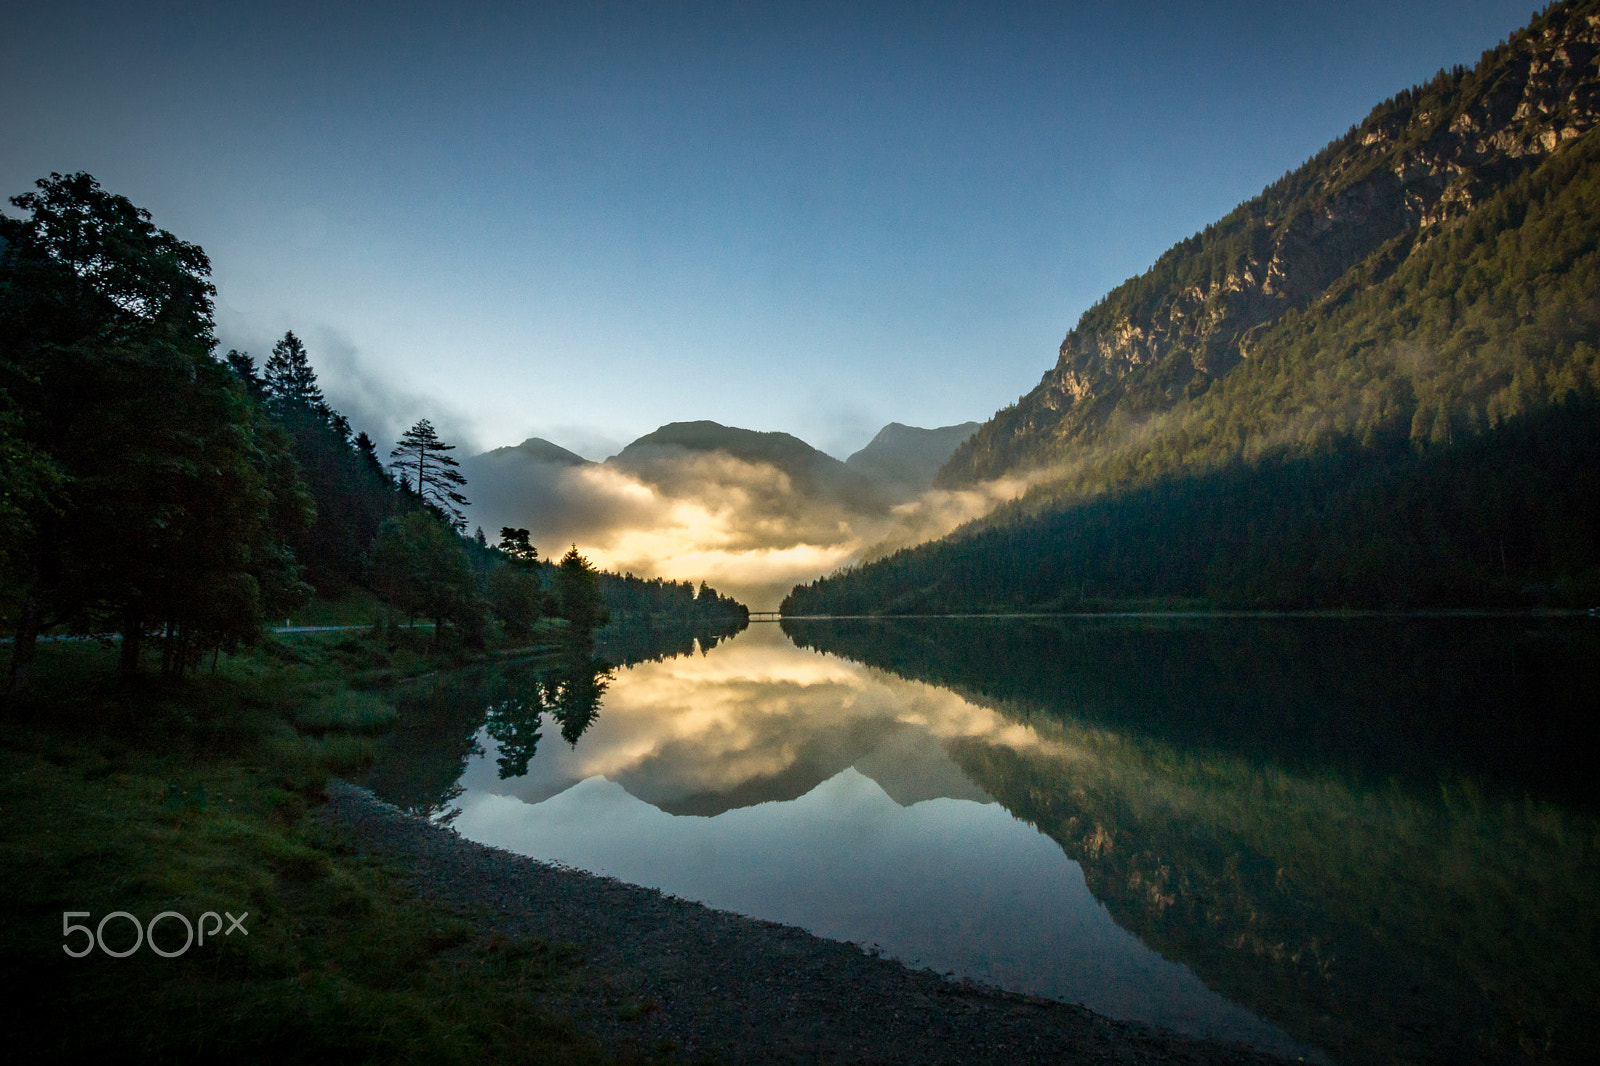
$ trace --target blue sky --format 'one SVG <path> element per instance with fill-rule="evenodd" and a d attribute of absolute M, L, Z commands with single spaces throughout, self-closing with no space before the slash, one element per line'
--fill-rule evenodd
<path fill-rule="evenodd" d="M 286 328 L 302 335 L 333 402 L 382 442 L 425 415 L 468 448 L 501 446 L 538 434 L 595 459 L 667 421 L 707 418 L 755 429 L 789 431 L 843 458 L 889 421 L 928 426 L 984 419 L 1034 386 L 1080 313 L 1106 291 L 1339 135 L 1379 101 L 1453 63 L 1469 63 L 1529 19 L 1527 2 L 1395 0 L 1307 6 L 1284 3 L 1019 3 L 39 4 L 7 16 L 0 42 L 0 192 L 14 196 L 51 171 L 88 171 L 212 256 L 221 342 L 263 357 Z"/>

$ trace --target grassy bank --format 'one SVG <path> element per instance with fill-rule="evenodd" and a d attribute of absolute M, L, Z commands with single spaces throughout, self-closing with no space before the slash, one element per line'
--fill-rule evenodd
<path fill-rule="evenodd" d="M 358 1061 L 596 1062 L 608 1060 L 564 1022 L 540 1013 L 541 997 L 583 981 L 581 960 L 544 944 L 486 937 L 400 888 L 399 871 L 346 849 L 310 816 L 328 776 L 358 769 L 395 716 L 376 682 L 440 667 L 420 633 L 305 634 L 279 638 L 175 689 L 117 686 L 114 650 L 86 641 L 42 645 L 35 689 L 0 710 L 0 893 L 8 909 L 0 966 L 7 1045 L 51 1059 L 111 1053 L 121 1060 L 325 1061 L 335 1054 Z M 199 924 L 206 942 L 188 944 L 184 921 L 168 916 L 125 958 L 108 956 L 136 947 L 134 925 L 119 910 L 144 924 L 167 911 Z M 68 956 L 89 946 L 97 926 L 103 942 L 79 959 Z M 66 922 L 90 928 L 63 933 Z"/>

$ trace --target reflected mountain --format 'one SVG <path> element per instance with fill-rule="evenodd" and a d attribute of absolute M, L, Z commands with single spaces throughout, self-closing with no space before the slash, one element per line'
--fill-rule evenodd
<path fill-rule="evenodd" d="M 641 879 L 642 839 L 672 867 L 671 891 L 715 903 L 736 883 L 745 913 L 831 930 L 827 935 L 892 937 L 902 958 L 950 958 L 950 968 L 1022 990 L 1103 1002 L 1117 1017 L 1166 1018 L 1147 993 L 1082 988 L 1095 951 L 1065 916 L 1042 904 L 1072 869 L 1121 927 L 1220 994 L 1342 1062 L 1588 1062 L 1600 1043 L 1591 1008 L 1600 996 L 1600 826 L 1584 774 L 1595 753 L 1578 724 L 1600 655 L 1588 620 L 1472 619 L 972 619 L 784 624 L 801 649 L 776 626 L 753 626 L 729 642 L 675 636 L 665 645 L 688 654 L 642 656 L 610 669 L 604 651 L 564 669 L 560 659 L 499 666 L 439 680 L 406 707 L 392 752 L 424 780 L 413 785 L 387 761 L 373 770 L 380 796 L 445 817 L 464 808 L 471 828 L 559 861 L 620 863 L 601 872 Z M 871 851 L 891 839 L 923 868 L 977 879 L 912 893 L 899 872 L 863 869 L 856 893 L 887 892 L 860 921 L 813 913 L 829 847 L 850 847 L 851 864 L 900 862 Z M 919 908 L 985 900 L 980 942 Z M 1008 921 L 1049 922 L 1060 951 L 1041 955 L 1002 927 Z M 575 732 L 566 744 L 551 742 L 554 721 Z M 646 652 L 649 640 L 633 633 L 622 643 Z M 1039 842 L 1058 858 L 1041 866 Z M 976 865 L 973 848 L 998 850 Z"/>
<path fill-rule="evenodd" d="M 524 776 L 543 739 L 544 714 L 552 716 L 562 739 L 572 746 L 593 725 L 617 664 L 657 660 L 693 651 L 700 640 L 709 649 L 738 627 L 709 625 L 696 629 L 610 626 L 591 637 L 535 657 L 436 675 L 400 687 L 392 696 L 403 712 L 380 757 L 363 778 L 365 785 L 403 809 L 448 822 L 461 791 L 459 782 L 470 761 L 485 754 L 484 740 L 492 740 L 501 777 Z"/>
<path fill-rule="evenodd" d="M 1026 742 L 974 735 L 947 742 L 954 761 L 1013 814 L 1037 826 L 1082 865 L 1088 885 L 1122 925 L 1169 957 L 1187 962 L 1212 987 L 1347 1062 L 1590 1061 L 1600 1042 L 1592 1007 L 1599 999 L 1600 825 L 1593 812 L 1593 743 L 1572 727 L 1590 714 L 1597 648 L 1592 625 L 1558 620 L 1277 620 L 1105 621 L 926 620 L 892 623 L 785 623 L 795 640 L 920 682 L 935 679 L 1028 731 Z"/>
<path fill-rule="evenodd" d="M 1594 750 L 1571 740 L 1589 734 L 1600 649 L 1600 626 L 1587 618 L 1463 617 L 1305 617 L 1107 616 L 1064 618 L 783 620 L 782 626 L 796 643 L 1009 708 L 1029 722 L 1063 717 L 1192 749 L 1214 750 L 1312 771 L 1331 769 L 1377 782 L 1396 777 L 1429 787 L 1441 775 L 1466 774 L 1497 782 L 1508 790 L 1600 810 L 1600 777 L 1593 772 Z"/>
<path fill-rule="evenodd" d="M 603 775 L 637 798 L 668 814 L 710 817 L 733 809 L 797 799 L 851 766 L 870 776 L 902 806 L 937 797 L 993 801 L 952 764 L 940 740 L 929 736 L 921 718 L 948 716 L 939 706 L 965 707 L 960 699 L 930 688 L 908 699 L 903 683 L 864 684 L 859 668 L 810 655 L 798 655 L 777 627 L 759 626 L 744 633 L 735 643 L 694 649 L 691 654 L 642 660 L 616 670 L 599 716 L 577 747 L 545 749 L 514 778 L 482 785 L 530 803 L 542 801 L 587 778 Z M 503 759 L 492 724 L 483 740 Z"/>

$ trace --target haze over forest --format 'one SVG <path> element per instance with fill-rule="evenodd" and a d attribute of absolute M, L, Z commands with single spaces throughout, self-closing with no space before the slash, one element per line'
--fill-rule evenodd
<path fill-rule="evenodd" d="M 417 414 L 437 422 L 464 462 L 467 529 L 524 528 L 548 559 L 574 544 L 617 573 L 715 583 L 759 608 L 772 608 L 790 587 L 870 562 L 811 606 L 856 610 L 1064 607 L 1149 597 L 1187 603 L 1371 605 L 1388 566 L 1430 575 L 1398 602 L 1579 602 L 1592 586 L 1583 437 L 1545 423 L 1583 404 L 1593 383 L 1589 177 L 1595 90 L 1593 4 L 1552 6 L 1531 28 L 1494 45 L 1487 6 L 1443 21 L 1421 7 L 1397 10 L 1418 50 L 1448 40 L 1460 61 L 1392 97 L 1313 155 L 1340 126 L 1301 113 L 1292 138 L 1255 155 L 1294 167 L 1230 213 L 1194 215 L 1218 201 L 1206 180 L 1140 203 L 1141 225 L 1165 225 L 1162 242 L 1199 228 L 1165 252 L 1057 232 L 1059 246 L 1143 271 L 1088 306 L 1039 385 L 1009 406 L 994 391 L 1037 356 L 1005 331 L 1026 317 L 948 277 L 917 277 L 918 295 L 875 290 L 875 313 L 901 331 L 895 355 L 843 347 L 780 316 L 742 345 L 736 374 L 715 342 L 672 356 L 653 338 L 596 383 L 594 349 L 564 341 L 515 357 L 462 336 L 426 357 L 429 386 L 420 389 L 414 342 L 394 340 L 380 361 L 317 323 L 327 306 L 307 299 L 309 364 L 349 443 L 362 431 L 374 460 Z M 832 260 L 857 279 L 901 276 L 874 255 L 906 234 L 977 222 L 925 182 L 864 190 L 870 205 L 892 188 L 919 211 L 885 232 L 881 218 L 830 218 L 865 244 Z M 955 45 L 964 16 L 946 10 L 938 26 L 914 24 L 905 52 L 888 55 L 896 87 L 835 131 L 876 129 L 951 55 L 967 56 L 954 72 L 990 69 Z M 263 364 L 288 310 L 252 318 L 229 303 L 249 288 L 231 266 L 217 293 L 216 338 Z M 1045 97 L 1020 110 L 1011 160 L 1031 173 L 1063 149 L 1045 120 L 1079 99 L 1054 80 Z M 835 72 L 861 76 L 857 62 L 782 18 L 754 25 L 743 58 L 755 62 L 796 33 Z M 1247 590 L 1225 570 L 1243 528 L 1249 555 L 1296 560 L 1287 572 Z M 508 402 L 542 430 L 520 444 L 472 453 Z M 1144 139 L 1125 159 L 1190 165 L 1213 155 L 1177 140 Z M 999 192 L 1003 172 L 962 154 L 939 178 Z M 1438 492 L 1463 480 L 1505 485 L 1453 518 Z M 1337 526 L 1378 499 L 1401 501 L 1394 529 Z M 612 410 L 664 412 L 655 429 L 625 444 Z M 944 329 L 954 306 L 984 308 L 988 339 Z M 982 38 L 1039 60 L 1023 37 L 1037 11 Z M 721 151 L 762 124 L 748 117 L 701 128 Z M 1510 444 L 1514 434 L 1563 440 L 1555 467 Z M 752 108 L 791 134 L 808 125 L 771 99 L 751 94 Z M 675 67 L 668 98 L 694 101 L 714 83 Z M 832 414 L 775 412 L 820 388 L 835 398 Z M 667 165 L 655 198 L 617 200 L 631 218 L 682 184 Z M 624 289 L 637 308 L 662 310 L 661 289 L 643 283 Z M 541 27 L 567 45 L 592 28 L 580 18 Z M 607 114 L 646 121 L 630 86 Z M 529 318 L 560 316 L 549 286 L 526 309 Z M 1300 515 L 1267 535 L 1251 508 Z M 1260 26 L 1245 25 L 1235 49 L 1267 53 Z M 491 381 L 471 415 L 456 385 Z M 515 273 L 527 255 L 502 252 L 479 262 Z M 965 338 L 957 348 L 927 345 L 929 329 Z M 861 42 L 883 27 L 853 22 L 843 39 Z M 782 212 L 784 228 L 817 220 L 810 209 Z M 44 145 L 30 126 L 16 141 L 36 158 Z M 945 132 L 978 145 L 967 115 Z M 686 40 L 726 33 L 689 19 Z M 999 240 L 1018 220 L 1008 214 L 983 231 Z M 361 270 L 369 295 L 383 290 L 382 270 Z M 1328 466 L 1326 490 L 1295 463 Z M 823 300 L 841 328 L 853 303 Z M 1284 550 L 1313 540 L 1333 547 L 1319 555 Z M 917 262 L 966 260 L 951 246 Z M 813 76 L 778 73 L 785 93 Z M 1008 79 L 986 107 L 1021 91 Z M 594 84 L 581 78 L 566 87 L 586 99 Z M 955 533 L 946 548 L 904 551 Z M 1033 271 L 1029 285 L 1050 288 L 1050 271 Z M 1337 488 L 1365 477 L 1364 496 Z M 246 261 L 225 235 L 228 262 Z M 1475 262 L 1470 278 L 1443 269 Z M 525 86 L 547 100 L 549 83 Z M 851 343 L 880 344 L 872 330 Z"/>

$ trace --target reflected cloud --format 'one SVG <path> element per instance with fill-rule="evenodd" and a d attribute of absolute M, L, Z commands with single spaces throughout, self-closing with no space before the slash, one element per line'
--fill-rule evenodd
<path fill-rule="evenodd" d="M 880 782 L 896 799 L 911 802 L 937 797 L 988 801 L 987 794 L 967 780 L 943 751 L 948 742 L 979 737 L 992 744 L 1027 746 L 1038 742 L 1032 730 L 950 692 L 832 657 L 797 653 L 778 627 L 754 627 L 704 656 L 686 656 L 619 669 L 606 696 L 602 714 L 575 748 L 548 745 L 528 767 L 527 777 L 501 781 L 487 770 L 494 758 L 484 759 L 470 786 L 538 802 L 585 778 L 606 777 L 658 808 L 678 813 L 702 813 L 799 796 L 851 765 L 873 766 L 873 756 L 890 750 L 899 754 Z"/>

